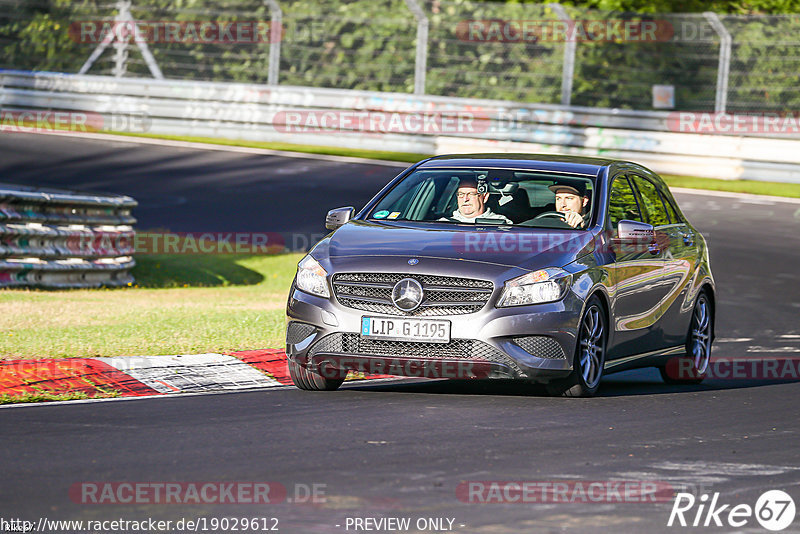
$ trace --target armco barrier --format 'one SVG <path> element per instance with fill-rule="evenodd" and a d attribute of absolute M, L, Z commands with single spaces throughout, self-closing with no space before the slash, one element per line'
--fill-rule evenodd
<path fill-rule="evenodd" d="M 55 190 L 38 190 L 30 187 L 0 183 L 0 287 L 27 286 L 49 288 L 72 288 L 126 285 L 133 282 L 130 270 L 135 264 L 133 258 L 135 234 L 132 225 L 135 221 L 130 210 L 138 204 L 128 196 L 94 195 Z"/>
<path fill-rule="evenodd" d="M 761 131 L 748 131 L 747 135 L 688 133 L 676 130 L 675 115 L 670 113 L 519 103 L 503 101 L 318 88 L 94 76 L 0 70 L 0 108 L 6 113 L 18 114 L 23 110 L 63 110 L 88 114 L 87 124 L 94 130 L 128 130 L 158 134 L 185 135 L 426 153 L 477 151 L 567 153 L 629 159 L 643 163 L 658 172 L 718 178 L 800 182 L 800 129 L 779 135 Z M 328 109 L 338 113 L 359 112 L 408 114 L 425 113 L 439 116 L 463 112 L 470 113 L 472 127 L 454 131 L 423 131 L 345 128 L 332 132 L 320 132 L 287 125 L 287 112 L 320 114 Z M 10 121 L 0 123 L 3 131 L 24 130 Z"/>

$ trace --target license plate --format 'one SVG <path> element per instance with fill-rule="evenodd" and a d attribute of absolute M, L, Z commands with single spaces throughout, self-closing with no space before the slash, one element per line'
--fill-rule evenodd
<path fill-rule="evenodd" d="M 407 318 L 368 317 L 363 315 L 361 325 L 361 336 L 367 338 L 400 341 L 446 343 L 450 342 L 450 321 L 444 320 L 438 320 Z"/>

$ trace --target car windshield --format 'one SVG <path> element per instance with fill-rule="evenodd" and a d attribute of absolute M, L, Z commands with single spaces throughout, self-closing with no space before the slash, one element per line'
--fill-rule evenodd
<path fill-rule="evenodd" d="M 592 179 L 576 175 L 568 175 L 526 170 L 498 169 L 458 169 L 417 170 L 398 183 L 370 211 L 368 218 L 372 220 L 431 221 L 454 224 L 471 223 L 571 229 L 587 229 L 591 220 L 594 201 L 594 184 Z"/>

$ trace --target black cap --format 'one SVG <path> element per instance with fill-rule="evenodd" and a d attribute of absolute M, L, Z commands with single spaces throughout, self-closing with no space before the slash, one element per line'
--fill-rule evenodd
<path fill-rule="evenodd" d="M 572 183 L 568 184 L 564 183 L 560 183 L 549 186 L 550 190 L 557 194 L 558 192 L 562 191 L 566 191 L 575 194 L 579 196 L 587 196 L 586 192 L 585 185 L 581 183 Z"/>

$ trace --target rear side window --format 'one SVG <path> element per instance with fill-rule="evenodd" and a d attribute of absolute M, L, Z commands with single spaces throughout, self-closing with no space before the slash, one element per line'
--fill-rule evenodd
<path fill-rule="evenodd" d="M 638 176 L 632 176 L 642 200 L 644 210 L 647 216 L 647 222 L 654 226 L 670 225 L 670 217 L 667 212 L 661 195 L 654 184 L 648 180 Z"/>
<path fill-rule="evenodd" d="M 613 181 L 609 197 L 608 218 L 612 229 L 616 230 L 620 220 L 630 220 L 644 222 L 641 213 L 635 194 L 628 180 L 625 176 L 618 176 Z"/>
<path fill-rule="evenodd" d="M 681 218 L 677 213 L 677 210 L 666 195 L 662 194 L 662 198 L 665 206 L 673 224 L 683 222 Z"/>

